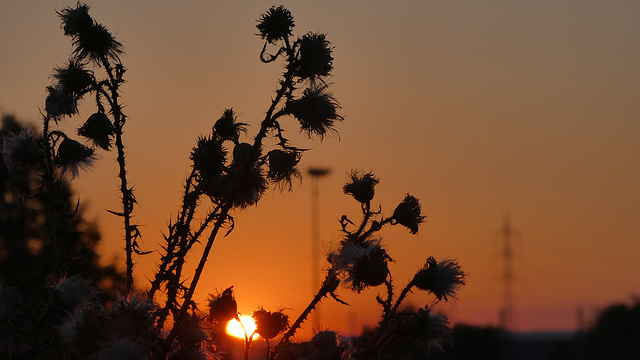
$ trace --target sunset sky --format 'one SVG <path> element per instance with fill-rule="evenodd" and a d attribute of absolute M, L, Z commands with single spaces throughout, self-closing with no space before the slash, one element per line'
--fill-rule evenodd
<path fill-rule="evenodd" d="M 640 295 L 640 2 L 634 1 L 342 1 L 282 1 L 294 16 L 297 36 L 309 31 L 325 33 L 335 48 L 331 90 L 341 104 L 345 121 L 337 125 L 339 137 L 326 137 L 323 142 L 299 135 L 295 119 L 283 125 L 297 146 L 313 149 L 304 154 L 301 170 L 313 166 L 331 167 L 331 174 L 320 181 L 321 259 L 341 240 L 338 220 L 343 213 L 357 219 L 359 204 L 341 192 L 351 168 L 372 171 L 381 179 L 373 204 L 389 215 L 407 192 L 420 198 L 427 219 L 415 237 L 402 228 L 388 228 L 381 236 L 392 259 L 392 273 L 397 287 L 402 287 L 429 256 L 456 258 L 470 275 L 457 300 L 440 308 L 455 322 L 497 326 L 503 295 L 502 238 L 498 235 L 507 213 L 517 234 L 512 241 L 516 330 L 575 330 L 577 309 L 583 308 L 588 321 L 604 306 Z M 126 49 L 123 63 L 128 69 L 122 95 L 128 120 L 125 131 L 129 172 L 140 206 L 134 212 L 136 222 L 143 225 L 143 250 L 158 250 L 162 231 L 178 210 L 181 187 L 190 167 L 188 157 L 198 135 L 207 134 L 225 109 L 232 107 L 249 127 L 248 136 L 252 138 L 274 95 L 282 64 L 262 64 L 258 57 L 263 44 L 254 25 L 260 14 L 276 3 L 261 1 L 88 1 L 92 16 L 113 31 Z M 295 319 L 311 298 L 311 180 L 305 177 L 292 193 L 268 190 L 260 204 L 235 214 L 236 227 L 229 237 L 216 240 L 198 292 L 199 301 L 233 284 L 242 314 L 258 309 L 281 309 Z M 53 68 L 65 64 L 71 52 L 70 38 L 64 37 L 56 11 L 74 5 L 75 1 L 1 1 L 0 6 L 0 113 L 38 122 Z M 97 219 L 103 234 L 102 253 L 105 261 L 124 256 L 120 221 L 104 209 L 119 210 L 115 154 L 103 152 L 94 170 L 73 181 L 88 217 Z M 374 323 L 380 311 L 375 299 L 381 287 L 356 294 L 342 288 L 339 292 L 350 308 L 327 299 L 322 306 L 322 327 L 350 333 Z M 138 285 L 144 288 L 158 258 L 156 254 L 136 259 Z M 80 105 L 81 116 L 64 121 L 70 133 L 93 112 L 91 101 Z M 432 302 L 425 293 L 414 293 L 409 299 L 418 307 Z"/>

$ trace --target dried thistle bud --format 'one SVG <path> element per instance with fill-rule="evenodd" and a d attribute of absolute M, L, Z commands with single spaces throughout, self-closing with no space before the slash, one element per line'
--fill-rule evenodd
<path fill-rule="evenodd" d="M 341 341 L 341 337 L 334 331 L 325 330 L 317 332 L 310 341 L 310 344 L 313 345 L 314 353 L 310 358 L 315 359 L 345 359 L 349 358 L 349 341 Z"/>
<path fill-rule="evenodd" d="M 209 338 L 209 336 L 206 331 L 202 328 L 201 321 L 200 317 L 196 314 L 192 314 L 194 315 L 187 316 L 183 321 L 177 332 L 177 337 L 180 342 L 187 347 L 196 347 L 205 340 Z"/>
<path fill-rule="evenodd" d="M 73 52 L 77 59 L 82 60 L 87 59 L 92 61 L 99 65 L 105 60 L 119 61 L 119 55 L 123 53 L 122 44 L 118 42 L 105 26 L 96 23 L 92 25 L 89 30 L 80 33 L 74 37 L 73 43 L 76 47 Z"/>
<path fill-rule="evenodd" d="M 197 144 L 193 149 L 189 158 L 192 160 L 194 169 L 198 171 L 203 177 L 211 179 L 219 176 L 223 172 L 226 160 L 227 153 L 219 139 L 211 137 L 198 137 Z"/>
<path fill-rule="evenodd" d="M 433 257 L 429 257 L 423 268 L 416 273 L 411 284 L 422 290 L 428 291 L 432 293 L 440 300 L 448 301 L 449 297 L 455 298 L 455 293 L 460 287 L 466 283 L 465 279 L 466 275 L 461 269 L 461 267 L 455 260 L 447 259 L 437 262 Z"/>
<path fill-rule="evenodd" d="M 137 339 L 149 337 L 154 333 L 154 322 L 158 309 L 152 300 L 140 293 L 134 292 L 130 292 L 124 295 L 119 295 L 113 305 L 108 308 L 106 316 L 109 320 L 109 331 L 111 336 L 116 337 Z"/>
<path fill-rule="evenodd" d="M 288 316 L 281 311 L 271 312 L 263 309 L 259 309 L 252 314 L 252 318 L 256 321 L 256 332 L 265 339 L 269 340 L 277 336 L 281 332 L 287 329 L 289 325 Z"/>
<path fill-rule="evenodd" d="M 243 167 L 253 163 L 253 155 L 252 157 L 253 146 L 248 143 L 239 143 L 234 146 L 233 153 L 233 162 L 234 166 L 239 167 Z"/>
<path fill-rule="evenodd" d="M 313 80 L 318 76 L 326 76 L 330 74 L 333 68 L 333 60 L 331 44 L 326 38 L 326 34 L 320 34 L 308 33 L 299 40 L 299 56 L 292 64 L 295 70 L 295 75 L 303 79 Z"/>
<path fill-rule="evenodd" d="M 234 113 L 233 109 L 226 109 L 223 114 L 221 118 L 217 120 L 213 128 L 214 132 L 223 140 L 231 140 L 238 145 L 240 133 L 246 131 L 247 123 L 240 123 L 236 122 L 237 118 Z"/>
<path fill-rule="evenodd" d="M 290 11 L 282 6 L 274 7 L 269 8 L 266 13 L 261 15 L 257 25 L 261 38 L 264 39 L 270 43 L 274 43 L 278 40 L 286 38 L 292 35 L 292 28 L 295 26 L 293 17 Z"/>
<path fill-rule="evenodd" d="M 95 145 L 100 147 L 105 150 L 109 150 L 111 143 L 111 139 L 115 133 L 115 128 L 107 115 L 101 112 L 99 112 L 91 115 L 86 121 L 78 130 L 78 135 L 82 136 L 90 140 L 92 140 Z"/>
<path fill-rule="evenodd" d="M 284 183 L 291 191 L 292 181 L 293 177 L 301 179 L 301 175 L 299 171 L 296 167 L 301 158 L 301 153 L 295 150 L 287 151 L 276 149 L 270 151 L 267 155 L 269 168 L 267 176 L 269 179 L 277 183 Z"/>
<path fill-rule="evenodd" d="M 229 287 L 220 294 L 216 296 L 210 295 L 208 306 L 209 306 L 209 320 L 216 322 L 224 322 L 229 321 L 237 317 L 237 304 L 233 294 L 233 287 Z"/>
<path fill-rule="evenodd" d="M 54 160 L 56 165 L 58 166 L 57 171 L 58 178 L 62 178 L 68 174 L 72 179 L 79 175 L 80 170 L 85 170 L 93 166 L 95 159 L 94 151 L 91 149 L 76 141 L 69 138 L 65 138 L 58 147 Z"/>
<path fill-rule="evenodd" d="M 344 280 L 344 284 L 359 292 L 370 286 L 376 286 L 384 283 L 387 278 L 389 272 L 387 263 L 392 260 L 381 246 L 378 240 L 368 240 L 358 244 L 343 241 L 340 249 L 336 252 L 329 255 L 329 261 Z"/>
<path fill-rule="evenodd" d="M 223 180 L 223 188 L 227 191 L 227 195 L 231 198 L 234 207 L 244 208 L 256 204 L 260 199 L 268 186 L 268 182 L 261 167 L 257 164 L 253 164 L 249 166 L 233 167 L 227 176 Z"/>
<path fill-rule="evenodd" d="M 350 272 L 352 288 L 359 292 L 367 287 L 380 285 L 385 282 L 389 273 L 388 263 L 391 259 L 387 254 L 385 250 L 379 247 L 372 247 L 370 252 L 369 251 L 355 263 Z"/>
<path fill-rule="evenodd" d="M 85 69 L 83 64 L 75 60 L 70 60 L 67 67 L 59 68 L 55 68 L 53 76 L 59 83 L 64 92 L 71 94 L 76 98 L 80 98 L 85 92 L 89 90 L 93 83 L 94 79 L 92 72 Z"/>
<path fill-rule="evenodd" d="M 338 114 L 338 110 L 340 106 L 333 96 L 325 91 L 326 86 L 314 86 L 304 90 L 303 96 L 288 103 L 284 112 L 293 116 L 300 122 L 302 131 L 307 133 L 307 136 L 317 135 L 323 138 L 328 131 L 336 131 L 333 127 L 336 121 L 342 121 L 343 117 Z"/>
<path fill-rule="evenodd" d="M 10 133 L 4 137 L 4 146 L 3 153 L 5 162 L 9 170 L 22 170 L 39 163 L 42 159 L 44 153 L 40 144 L 40 138 L 34 132 L 23 130 L 16 134 Z"/>
<path fill-rule="evenodd" d="M 75 9 L 70 7 L 57 12 L 62 20 L 62 26 L 65 35 L 73 36 L 90 30 L 93 24 L 93 20 L 89 14 L 89 6 L 78 2 Z"/>
<path fill-rule="evenodd" d="M 65 91 L 62 87 L 56 87 L 50 86 L 46 88 L 48 93 L 45 103 L 45 110 L 49 116 L 55 119 L 58 119 L 62 116 L 70 116 L 77 113 L 77 101 L 73 94 Z"/>
<path fill-rule="evenodd" d="M 396 223 L 404 226 L 409 229 L 411 234 L 417 234 L 419 225 L 424 222 L 425 216 L 421 216 L 421 207 L 418 199 L 408 194 L 407 194 L 401 203 L 395 208 L 393 215 L 393 219 Z"/>
<path fill-rule="evenodd" d="M 343 192 L 352 196 L 359 202 L 365 204 L 370 202 L 373 198 L 375 194 L 374 186 L 379 183 L 379 179 L 370 172 L 364 174 L 358 171 L 352 170 L 350 175 L 351 181 L 343 186 Z"/>

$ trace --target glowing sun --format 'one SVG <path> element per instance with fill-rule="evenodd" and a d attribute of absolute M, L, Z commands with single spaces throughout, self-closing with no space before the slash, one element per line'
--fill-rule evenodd
<path fill-rule="evenodd" d="M 227 334 L 236 337 L 243 339 L 245 338 L 245 329 L 248 337 L 256 330 L 256 325 L 254 320 L 251 316 L 239 315 L 242 325 L 238 320 L 234 319 L 228 322 L 226 329 Z M 256 339 L 259 335 L 257 333 L 253 335 L 252 339 Z"/>

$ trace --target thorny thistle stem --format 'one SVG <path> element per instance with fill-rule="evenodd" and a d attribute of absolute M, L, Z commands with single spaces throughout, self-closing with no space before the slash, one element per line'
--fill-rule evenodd
<path fill-rule="evenodd" d="M 396 315 L 399 307 L 414 285 L 411 281 L 402 291 L 390 311 L 383 313 L 383 317 L 378 326 L 377 327 L 375 334 L 370 343 L 369 348 L 365 349 L 363 355 L 363 359 L 367 359 L 385 341 L 387 337 L 391 336 L 391 332 L 387 331 L 387 327 Z M 388 282 L 389 292 L 387 301 L 385 305 L 389 305 L 392 301 L 392 291 L 390 288 L 390 284 Z"/>
<path fill-rule="evenodd" d="M 125 120 L 125 116 L 122 112 L 121 107 L 118 100 L 119 96 L 119 86 L 122 81 L 119 75 L 115 75 L 112 67 L 106 56 L 103 56 L 101 61 L 109 77 L 109 81 L 108 85 L 110 92 L 109 100 L 112 114 L 114 119 L 115 135 L 115 142 L 117 150 L 117 160 L 119 167 L 120 191 L 122 195 L 122 216 L 124 224 L 125 238 L 126 264 L 126 270 L 127 292 L 133 288 L 133 269 L 134 236 L 135 229 L 132 226 L 131 219 L 134 205 L 136 201 L 133 193 L 133 189 L 128 187 L 127 180 L 124 146 L 122 137 Z"/>
<path fill-rule="evenodd" d="M 194 274 L 192 281 L 189 288 L 185 294 L 182 306 L 181 306 L 174 319 L 174 326 L 173 328 L 167 337 L 166 342 L 167 349 L 170 348 L 172 343 L 176 336 L 181 323 L 187 313 L 188 309 L 191 305 L 192 299 L 198 282 L 201 275 L 215 239 L 220 229 L 227 220 L 228 213 L 232 206 L 231 201 L 222 206 L 220 213 L 217 215 L 217 219 L 212 232 L 211 232 L 204 250 Z"/>
<path fill-rule="evenodd" d="M 333 270 L 329 270 L 319 290 L 310 303 L 291 326 L 270 354 L 269 359 L 275 359 L 278 354 L 281 350 L 289 341 L 309 315 L 323 298 L 335 291 L 338 285 L 338 281 L 335 273 Z"/>
<path fill-rule="evenodd" d="M 56 222 L 54 219 L 56 195 L 57 191 L 54 185 L 54 178 L 53 174 L 54 168 L 53 159 L 53 150 L 50 142 L 49 141 L 49 127 L 51 119 L 49 115 L 45 115 L 43 123 L 43 141 L 45 149 L 45 170 L 43 174 L 43 183 L 41 191 L 43 192 L 50 191 L 49 200 L 47 206 L 47 212 L 48 212 L 46 220 L 49 231 L 50 241 L 53 252 L 54 269 L 58 269 L 59 257 L 59 251 L 57 241 L 57 231 Z"/>
<path fill-rule="evenodd" d="M 151 283 L 151 287 L 147 294 L 150 298 L 154 298 L 155 292 L 159 290 L 162 283 L 166 281 L 167 268 L 176 257 L 176 247 L 180 238 L 185 236 L 189 229 L 190 219 L 191 221 L 196 205 L 196 199 L 193 199 L 189 196 L 195 175 L 195 171 L 193 168 L 185 183 L 183 197 L 183 202 L 182 207 L 175 224 L 169 226 L 169 233 L 166 238 L 167 245 L 166 249 L 166 253 L 162 258 L 154 279 Z M 188 220 L 184 219 L 188 217 Z"/>
<path fill-rule="evenodd" d="M 268 110 L 262 123 L 259 131 L 255 138 L 253 147 L 255 152 L 261 147 L 262 141 L 267 134 L 269 129 L 275 125 L 274 124 L 278 117 L 279 117 L 285 114 L 283 112 L 279 112 L 274 115 L 274 112 L 278 104 L 279 104 L 283 97 L 290 98 L 294 88 L 293 78 L 295 73 L 293 69 L 289 69 L 283 76 L 285 80 L 281 80 L 281 88 L 277 91 L 275 99 L 273 99 L 271 105 Z M 285 38 L 285 42 L 287 50 L 287 55 L 289 59 L 290 63 L 294 57 L 293 50 L 287 38 Z"/>

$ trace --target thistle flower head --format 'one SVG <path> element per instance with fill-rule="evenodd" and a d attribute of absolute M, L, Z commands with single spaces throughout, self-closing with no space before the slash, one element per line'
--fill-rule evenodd
<path fill-rule="evenodd" d="M 64 318 L 58 329 L 58 334 L 63 343 L 68 344 L 72 344 L 77 341 L 79 335 L 87 314 L 87 311 L 82 311 L 82 309 L 77 309 L 73 311 Z"/>
<path fill-rule="evenodd" d="M 3 155 L 5 163 L 8 169 L 12 171 L 20 171 L 41 162 L 44 153 L 41 147 L 41 139 L 34 131 L 22 130 L 18 134 L 9 132 L 3 139 Z"/>
<path fill-rule="evenodd" d="M 326 34 L 320 34 L 308 33 L 299 40 L 299 56 L 292 64 L 295 70 L 295 75 L 303 79 L 307 79 L 312 81 L 319 76 L 326 76 L 330 74 L 333 68 L 333 63 L 332 48 L 330 43 L 326 38 Z"/>
<path fill-rule="evenodd" d="M 99 112 L 91 115 L 86 121 L 78 130 L 78 135 L 82 136 L 92 141 L 97 146 L 105 150 L 109 150 L 111 143 L 111 139 L 115 133 L 115 128 L 107 115 L 101 112 Z"/>
<path fill-rule="evenodd" d="M 177 333 L 177 337 L 182 345 L 191 348 L 198 348 L 198 345 L 204 341 L 209 338 L 209 336 L 206 331 L 202 328 L 201 323 L 201 318 L 196 314 L 187 317 L 186 318 L 179 327 Z"/>
<path fill-rule="evenodd" d="M 94 287 L 87 281 L 82 279 L 79 276 L 75 275 L 69 277 L 63 278 L 53 285 L 52 286 L 55 291 L 55 295 L 62 305 L 67 311 L 72 311 L 87 302 L 94 301 L 97 293 Z"/>
<path fill-rule="evenodd" d="M 448 319 L 444 316 L 431 314 L 429 310 L 419 309 L 418 312 L 400 313 L 395 326 L 395 333 L 400 337 L 411 339 L 415 344 L 423 349 L 426 354 L 432 354 L 436 352 L 442 351 L 444 343 L 450 340 L 451 336 L 451 332 Z"/>
<path fill-rule="evenodd" d="M 316 356 L 312 356 L 313 359 L 346 359 L 351 358 L 349 355 L 352 349 L 351 349 L 349 341 L 345 341 L 334 331 L 325 330 L 317 332 L 310 341 L 310 343 L 313 347 Z"/>
<path fill-rule="evenodd" d="M 292 184 L 292 178 L 302 179 L 299 171 L 296 167 L 301 158 L 301 153 L 295 150 L 283 151 L 285 150 L 273 149 L 267 155 L 269 168 L 267 176 L 271 181 L 287 186 L 289 190 L 291 190 Z"/>
<path fill-rule="evenodd" d="M 238 168 L 239 167 L 246 167 L 255 163 L 255 158 L 253 155 L 253 146 L 248 143 L 244 142 L 235 145 L 233 151 L 233 166 Z"/>
<path fill-rule="evenodd" d="M 356 244 L 344 241 L 338 252 L 329 256 L 329 260 L 337 271 L 341 274 L 344 279 L 344 284 L 359 292 L 368 287 L 373 286 L 377 286 L 385 282 L 389 273 L 388 262 L 392 260 L 380 245 L 379 240 L 369 240 L 361 244 Z"/>
<path fill-rule="evenodd" d="M 229 287 L 219 294 L 215 296 L 211 294 L 208 301 L 209 313 L 209 319 L 213 322 L 224 322 L 229 321 L 237 317 L 237 304 L 233 294 L 233 287 Z"/>
<path fill-rule="evenodd" d="M 89 31 L 93 24 L 93 20 L 89 14 L 89 6 L 78 2 L 75 8 L 69 7 L 57 12 L 62 21 L 62 26 L 65 35 L 73 36 L 85 32 Z"/>
<path fill-rule="evenodd" d="M 157 306 L 153 302 L 152 300 L 141 294 L 133 292 L 127 294 L 118 296 L 114 304 L 108 309 L 107 318 L 109 319 L 108 330 L 111 336 L 115 337 L 144 338 L 152 337 L 155 331 L 154 326 L 155 316 L 158 310 Z"/>
<path fill-rule="evenodd" d="M 237 123 L 237 118 L 234 113 L 233 109 L 226 109 L 223 114 L 221 118 L 216 121 L 213 128 L 214 132 L 223 140 L 230 140 L 237 144 L 239 141 L 239 137 L 241 132 L 246 132 L 247 123 Z"/>
<path fill-rule="evenodd" d="M 375 194 L 374 186 L 379 183 L 379 179 L 370 172 L 368 174 L 353 170 L 350 175 L 351 181 L 343 186 L 343 192 L 352 196 L 359 202 L 365 204 L 370 202 L 373 198 Z"/>
<path fill-rule="evenodd" d="M 294 20 L 291 12 L 282 6 L 274 7 L 269 8 L 266 13 L 261 15 L 257 25 L 256 25 L 260 33 L 261 38 L 270 43 L 274 43 L 278 40 L 286 38 L 292 35 L 292 29 L 294 26 Z"/>
<path fill-rule="evenodd" d="M 63 116 L 70 116 L 77 113 L 77 99 L 73 94 L 68 92 L 60 86 L 49 86 L 47 89 L 48 94 L 45 101 L 45 110 L 49 116 L 55 119 L 56 121 Z"/>
<path fill-rule="evenodd" d="M 71 94 L 76 98 L 80 98 L 85 92 L 89 90 L 94 81 L 93 73 L 84 68 L 84 64 L 76 60 L 71 59 L 66 67 L 55 68 L 54 71 L 53 76 L 58 82 L 65 93 Z"/>
<path fill-rule="evenodd" d="M 197 141 L 197 145 L 193 149 L 190 156 L 193 163 L 193 167 L 205 178 L 214 178 L 219 176 L 223 172 L 227 154 L 226 150 L 223 147 L 220 139 L 212 137 L 200 137 Z"/>
<path fill-rule="evenodd" d="M 256 323 L 256 332 L 265 339 L 269 340 L 275 337 L 280 333 L 288 328 L 289 324 L 288 316 L 280 311 L 272 312 L 262 309 L 260 309 L 252 313 L 252 317 Z"/>
<path fill-rule="evenodd" d="M 86 59 L 92 61 L 96 64 L 100 65 L 102 60 L 119 61 L 119 55 L 123 53 L 122 44 L 116 40 L 106 27 L 101 24 L 96 23 L 91 26 L 89 30 L 77 34 L 74 38 L 73 43 L 76 47 L 73 52 L 77 59 L 82 60 Z"/>
<path fill-rule="evenodd" d="M 234 168 L 230 171 L 228 175 L 224 177 L 222 183 L 227 195 L 232 199 L 234 208 L 244 208 L 256 204 L 260 199 L 268 187 L 268 182 L 261 167 L 257 163 L 249 166 Z"/>
<path fill-rule="evenodd" d="M 295 117 L 301 123 L 301 131 L 305 132 L 307 136 L 318 135 L 321 139 L 329 131 L 335 131 L 334 124 L 337 121 L 342 121 L 343 117 L 337 113 L 340 106 L 333 96 L 325 91 L 326 86 L 313 86 L 304 90 L 302 97 L 290 101 L 285 108 L 285 112 Z"/>
<path fill-rule="evenodd" d="M 466 283 L 466 274 L 461 270 L 461 266 L 454 260 L 450 259 L 446 259 L 439 262 L 432 257 L 429 257 L 423 268 L 416 273 L 411 283 L 418 288 L 432 293 L 440 300 L 448 301 L 449 297 L 455 298 L 455 294 L 458 289 Z"/>
<path fill-rule="evenodd" d="M 408 228 L 411 234 L 417 234 L 419 225 L 424 222 L 425 216 L 421 216 L 421 207 L 418 199 L 408 194 L 407 194 L 401 203 L 394 209 L 393 218 L 396 224 L 400 224 Z"/>
<path fill-rule="evenodd" d="M 57 177 L 60 179 L 68 175 L 72 178 L 74 178 L 79 175 L 80 170 L 85 170 L 92 167 L 95 160 L 95 156 L 93 150 L 76 141 L 69 138 L 65 138 L 58 147 L 54 161 L 57 168 Z"/>

